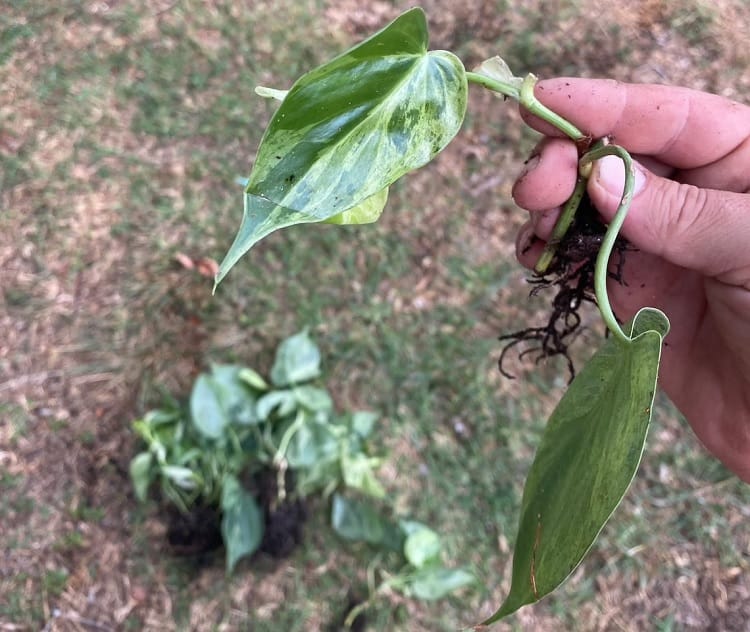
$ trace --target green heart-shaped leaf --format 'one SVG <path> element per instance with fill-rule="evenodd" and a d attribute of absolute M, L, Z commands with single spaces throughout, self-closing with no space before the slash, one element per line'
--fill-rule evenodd
<path fill-rule="evenodd" d="M 321 358 L 319 349 L 312 340 L 306 330 L 304 330 L 284 340 L 278 347 L 271 373 L 271 382 L 278 387 L 285 387 L 314 379 L 320 375 L 320 366 Z"/>
<path fill-rule="evenodd" d="M 331 61 L 306 74 L 297 81 L 283 100 L 264 135 L 245 191 L 243 219 L 238 233 L 217 274 L 217 284 L 253 244 L 276 229 L 302 223 L 321 222 L 359 205 L 372 196 L 382 202 L 385 189 L 402 175 L 426 164 L 451 141 L 460 128 L 465 114 L 468 88 L 465 69 L 457 56 L 445 51 L 428 52 L 428 32 L 424 12 L 417 8 L 406 12 L 378 33 Z"/>
<path fill-rule="evenodd" d="M 438 565 L 421 568 L 410 576 L 402 589 L 408 595 L 427 601 L 437 600 L 459 589 L 476 583 L 477 579 L 471 572 L 464 568 L 450 569 Z"/>
<path fill-rule="evenodd" d="M 512 583 L 509 595 L 498 611 L 484 623 L 489 624 L 515 611 L 522 606 L 539 600 L 560 585 L 578 565 L 621 500 L 632 480 L 640 462 L 650 421 L 663 337 L 669 329 L 669 322 L 659 310 L 648 308 L 640 311 L 630 324 L 630 342 L 624 343 L 613 337 L 595 354 L 571 384 L 549 420 L 525 484 L 519 527 L 514 553 Z"/>
<path fill-rule="evenodd" d="M 190 398 L 190 412 L 193 425 L 202 435 L 211 439 L 218 439 L 223 438 L 225 427 L 230 423 L 230 419 L 221 402 L 219 390 L 211 376 L 207 374 L 201 374 L 194 384 Z"/>

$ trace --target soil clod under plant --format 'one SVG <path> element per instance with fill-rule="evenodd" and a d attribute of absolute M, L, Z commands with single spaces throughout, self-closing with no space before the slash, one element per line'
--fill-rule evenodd
<path fill-rule="evenodd" d="M 594 272 L 597 258 L 606 229 L 587 194 L 582 201 L 573 223 L 563 239 L 558 243 L 555 256 L 547 270 L 542 275 L 535 273 L 529 282 L 534 286 L 531 292 L 532 297 L 549 288 L 554 288 L 556 292 L 552 300 L 550 313 L 545 326 L 531 327 L 498 337 L 500 341 L 507 341 L 497 362 L 502 375 L 510 379 L 515 378 L 504 366 L 507 353 L 519 345 L 525 345 L 519 354 L 519 358 L 532 357 L 536 363 L 554 356 L 562 356 L 566 360 L 571 382 L 575 374 L 575 367 L 568 348 L 579 332 L 582 320 L 579 311 L 584 303 L 596 304 L 594 289 Z M 622 276 L 622 269 L 628 245 L 625 239 L 619 238 L 614 247 L 617 254 L 616 269 L 609 275 L 620 283 L 624 283 Z"/>
<path fill-rule="evenodd" d="M 183 556 L 200 556 L 211 552 L 219 548 L 223 544 L 220 526 L 220 512 L 217 507 L 201 505 L 196 505 L 189 513 L 184 513 L 170 505 L 167 509 L 167 541 L 173 554 Z"/>
<path fill-rule="evenodd" d="M 262 541 L 258 550 L 278 559 L 288 557 L 302 540 L 304 523 L 307 517 L 307 508 L 304 500 L 288 496 L 279 501 L 278 478 L 278 471 L 268 468 L 259 471 L 253 475 L 248 483 L 248 489 L 257 494 L 258 502 L 263 511 L 265 527 Z M 166 507 L 167 532 L 166 536 L 170 549 L 175 556 L 202 556 L 212 552 L 222 546 L 221 521 L 221 512 L 218 507 L 199 505 L 192 508 L 187 514 L 171 506 Z M 293 475 L 287 470 L 285 483 L 288 490 L 294 489 Z"/>
<path fill-rule="evenodd" d="M 279 472 L 274 469 L 263 469 L 256 473 L 250 483 L 250 488 L 256 493 L 256 497 L 264 513 L 265 528 L 259 551 L 278 559 L 288 557 L 302 540 L 304 524 L 307 517 L 307 508 L 305 502 L 301 499 L 286 494 L 294 489 L 294 477 L 292 472 L 288 470 L 284 473 L 285 494 L 279 494 Z"/>

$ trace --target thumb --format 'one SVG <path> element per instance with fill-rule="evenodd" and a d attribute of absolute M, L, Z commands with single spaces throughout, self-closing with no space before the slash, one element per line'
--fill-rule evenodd
<path fill-rule="evenodd" d="M 623 234 L 635 247 L 675 264 L 714 277 L 729 275 L 725 282 L 741 285 L 750 283 L 750 195 L 702 188 L 657 176 L 634 161 L 635 178 L 634 195 L 628 215 L 623 226 Z M 623 162 L 615 156 L 608 156 L 595 163 L 588 185 L 589 196 L 606 221 L 611 221 L 620 202 L 624 186 L 625 171 Z"/>

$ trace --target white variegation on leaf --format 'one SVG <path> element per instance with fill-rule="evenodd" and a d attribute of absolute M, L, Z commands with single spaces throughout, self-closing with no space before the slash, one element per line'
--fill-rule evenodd
<path fill-rule="evenodd" d="M 403 175 L 428 163 L 452 140 L 461 127 L 466 111 L 468 84 L 463 63 L 448 51 L 428 51 L 428 34 L 425 13 L 419 8 L 405 12 L 380 32 L 331 61 L 307 73 L 296 82 L 281 103 L 265 133 L 245 191 L 243 217 L 239 231 L 216 276 L 217 284 L 252 245 L 277 229 L 303 223 L 321 222 L 350 210 L 344 221 L 361 223 L 359 206 L 371 198 L 364 208 L 372 216 L 384 198 L 384 190 Z"/>

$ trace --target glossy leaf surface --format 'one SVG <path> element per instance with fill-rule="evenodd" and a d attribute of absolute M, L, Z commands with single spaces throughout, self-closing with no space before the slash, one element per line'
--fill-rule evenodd
<path fill-rule="evenodd" d="M 403 175 L 426 164 L 449 143 L 459 130 L 465 114 L 468 90 L 465 70 L 460 60 L 452 53 L 441 51 L 428 52 L 428 33 L 424 11 L 415 8 L 403 14 L 378 33 L 336 58 L 301 77 L 286 95 L 264 135 L 245 191 L 243 219 L 238 233 L 216 276 L 217 284 L 249 248 L 260 239 L 278 229 L 300 223 L 320 222 L 355 207 L 372 196 L 381 195 L 388 186 Z"/>
<path fill-rule="evenodd" d="M 325 223 L 340 225 L 358 225 L 372 223 L 378 220 L 382 213 L 387 203 L 389 189 L 385 188 L 381 192 L 369 197 L 356 206 L 344 211 L 325 220 Z"/>
<path fill-rule="evenodd" d="M 621 500 L 633 478 L 640 462 L 650 421 L 662 343 L 669 327 L 666 317 L 658 310 L 644 309 L 639 312 L 626 330 L 632 340 L 626 344 L 611 337 L 589 361 L 570 386 L 550 418 L 525 484 L 519 527 L 514 553 L 512 583 L 510 593 L 501 607 L 486 623 L 490 623 L 510 614 L 522 606 L 539 600 L 559 586 L 578 565 Z"/>

